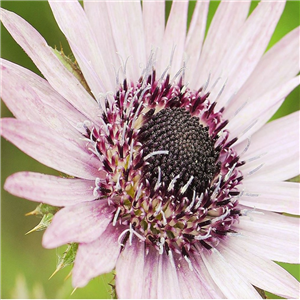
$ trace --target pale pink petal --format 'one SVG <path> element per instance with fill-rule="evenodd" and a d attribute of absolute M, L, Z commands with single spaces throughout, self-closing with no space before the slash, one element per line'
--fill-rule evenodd
<path fill-rule="evenodd" d="M 107 1 L 108 14 L 109 14 L 115 44 L 123 62 L 125 63 L 127 59 L 126 70 L 127 78 L 136 81 L 141 76 L 142 72 L 146 65 L 145 39 L 143 22 L 142 17 L 141 5 L 139 1 L 121 2 L 113 2 Z"/>
<path fill-rule="evenodd" d="M 258 256 L 278 261 L 292 263 L 299 263 L 299 231 L 300 219 L 286 216 L 274 213 L 270 213 L 265 211 L 250 210 L 247 211 L 248 216 L 240 217 L 238 222 L 240 223 L 232 228 L 237 231 L 241 236 L 237 236 L 236 239 L 242 244 L 247 245 L 253 243 L 251 247 L 251 251 L 257 253 Z"/>
<path fill-rule="evenodd" d="M 81 70 L 95 97 L 98 98 L 100 94 L 109 91 L 114 91 L 115 88 L 114 75 L 113 69 L 107 70 L 107 62 L 102 55 L 95 36 L 90 25 L 86 15 L 82 7 L 78 1 L 59 2 L 50 0 L 49 3 L 57 23 L 69 42 L 73 53 L 80 66 Z M 79 26 L 74 26 L 74 20 L 81 25 Z"/>
<path fill-rule="evenodd" d="M 215 283 L 207 269 L 200 255 L 194 255 L 194 257 L 191 257 L 191 260 L 193 267 L 197 273 L 199 277 L 203 278 L 203 280 L 207 283 L 206 287 L 211 296 L 211 298 L 218 299 L 224 299 L 225 297 L 224 295 L 216 283 Z M 199 253 L 204 250 L 200 249 Z"/>
<path fill-rule="evenodd" d="M 85 116 L 75 108 L 65 99 L 57 92 L 53 89 L 47 81 L 31 71 L 18 65 L 3 59 L 0 59 L 0 65 L 2 66 L 3 74 L 11 80 L 15 78 L 18 80 L 25 80 L 28 84 L 35 92 L 38 96 L 42 102 L 52 107 L 75 127 L 78 122 L 82 122 L 88 118 Z"/>
<path fill-rule="evenodd" d="M 185 79 L 188 83 L 192 78 L 196 69 L 198 60 L 200 56 L 205 33 L 207 17 L 209 5 L 209 0 L 205 1 L 197 1 L 193 14 L 185 44 L 186 65 L 185 74 Z M 197 73 L 200 73 L 197 69 Z"/>
<path fill-rule="evenodd" d="M 291 79 L 296 76 L 300 69 L 299 62 L 299 52 L 300 44 L 299 46 L 300 27 L 298 27 L 284 37 L 264 55 L 251 75 L 237 94 L 230 102 L 224 113 L 224 117 L 227 119 L 231 119 L 233 114 L 241 107 L 243 106 L 247 99 L 257 99 L 262 95 Z"/>
<path fill-rule="evenodd" d="M 219 64 L 216 73 L 219 74 L 224 70 L 224 74 L 214 90 L 210 95 L 210 99 L 215 99 L 223 85 L 226 82 L 225 88 L 221 95 L 216 108 L 220 108 L 226 106 L 231 97 L 237 92 L 249 77 L 257 65 L 263 54 L 267 46 L 285 6 L 285 1 L 273 1 L 271 2 L 260 2 L 244 24 L 232 45 L 231 49 L 223 58 L 222 63 Z"/>
<path fill-rule="evenodd" d="M 285 98 L 293 89 L 299 85 L 300 81 L 299 82 L 300 76 L 298 76 L 277 87 L 256 99 L 252 99 L 238 110 L 226 127 L 229 131 L 232 138 L 234 137 L 238 137 L 238 143 L 239 143 L 251 136 L 255 132 L 263 126 L 272 116 L 277 110 L 283 102 Z"/>
<path fill-rule="evenodd" d="M 223 75 L 221 71 L 216 72 L 218 66 L 222 61 L 227 52 L 232 51 L 232 44 L 239 32 L 246 19 L 249 9 L 250 1 L 237 2 L 233 1 L 230 2 L 224 1 L 220 3 L 209 28 L 203 47 L 201 55 L 196 67 L 194 76 L 191 79 L 191 87 L 197 89 L 205 84 L 209 77 L 211 77 L 210 86 L 218 79 L 218 77 Z"/>
<path fill-rule="evenodd" d="M 148 0 L 143 2 L 143 17 L 145 36 L 146 51 L 147 59 L 150 54 L 152 50 L 157 54 L 157 50 L 161 47 L 162 42 L 165 28 L 165 1 L 154 1 Z M 156 70 L 158 74 L 161 74 L 161 70 L 156 67 Z"/>
<path fill-rule="evenodd" d="M 154 247 L 149 247 L 149 252 L 145 254 L 144 261 L 144 269 L 143 280 L 144 284 L 141 298 L 146 299 L 153 299 L 157 298 L 158 272 L 159 253 L 158 252 Z"/>
<path fill-rule="evenodd" d="M 44 234 L 42 243 L 45 248 L 55 248 L 62 245 L 73 242 L 86 243 L 96 240 L 104 231 L 111 221 L 113 208 L 108 206 L 107 200 L 99 200 L 81 203 L 63 208 L 54 215 L 51 223 Z"/>
<path fill-rule="evenodd" d="M 242 155 L 242 159 L 246 161 L 246 164 L 240 168 L 247 180 L 255 181 L 259 180 L 264 181 L 277 181 L 286 180 L 298 175 L 299 171 L 299 112 L 296 112 L 289 115 L 266 124 L 261 130 L 251 137 L 250 145 L 247 151 Z"/>
<path fill-rule="evenodd" d="M 57 91 L 75 107 L 90 119 L 97 123 L 99 116 L 99 110 L 96 102 L 83 87 L 71 72 L 67 70 L 54 53 L 53 49 L 49 47 L 44 39 L 31 25 L 14 13 L 1 9 L 1 20 L 3 24 L 7 29 L 15 40 L 24 50 L 48 81 L 53 88 Z"/>
<path fill-rule="evenodd" d="M 120 57 L 118 56 L 115 42 L 113 38 L 106 38 L 108 37 L 112 37 L 112 29 L 109 18 L 108 13 L 107 4 L 103 1 L 84 1 L 84 9 L 87 17 L 94 33 L 102 56 L 106 65 L 106 67 L 109 73 L 107 75 L 111 83 L 116 85 L 116 74 L 117 70 L 121 65 Z"/>
<path fill-rule="evenodd" d="M 239 299 L 262 299 L 252 285 L 239 273 L 235 270 L 231 264 L 221 255 L 219 251 L 213 248 L 210 253 L 200 253 L 205 265 L 214 281 L 222 291 L 226 298 Z"/>
<path fill-rule="evenodd" d="M 300 202 L 299 198 L 300 184 L 291 182 L 280 182 L 254 181 L 250 181 L 244 180 L 241 188 L 242 190 L 242 195 L 239 199 L 239 203 L 243 205 L 247 206 L 251 208 L 256 208 L 271 211 L 280 212 L 284 212 L 296 215 L 300 215 Z"/>
<path fill-rule="evenodd" d="M 0 120 L 0 130 L 1 135 L 16 146 L 25 153 L 42 163 L 50 167 L 73 176 L 93 180 L 101 175 L 100 174 L 97 169 L 99 168 L 99 161 L 86 152 L 75 144 L 58 135 L 56 132 L 40 124 L 37 125 L 26 121 L 21 121 L 14 119 L 8 118 Z"/>
<path fill-rule="evenodd" d="M 120 245 L 118 242 L 118 238 L 123 228 L 116 226 L 108 225 L 106 229 L 99 238 L 89 243 L 83 243 L 79 244 L 74 265 L 72 272 L 72 283 L 74 287 L 82 287 L 86 285 L 91 279 L 99 275 L 106 273 L 111 272 L 115 266 L 120 252 Z"/>
<path fill-rule="evenodd" d="M 64 178 L 43 174 L 28 172 L 20 172 L 12 175 L 7 178 L 4 187 L 5 190 L 16 196 L 34 201 L 48 204 L 56 206 L 64 206 L 71 205 L 87 201 L 91 201 L 95 199 L 93 195 L 93 190 L 95 185 L 94 181 L 79 179 Z"/>
<path fill-rule="evenodd" d="M 78 139 L 79 134 L 78 131 L 67 122 L 64 117 L 58 113 L 49 105 L 43 102 L 35 91 L 31 87 L 28 83 L 28 79 L 18 77 L 15 73 L 10 71 L 7 67 L 1 66 L 2 76 L 2 88 L 0 92 L 1 97 L 7 106 L 17 119 L 26 121 L 30 121 L 34 123 L 40 123 L 54 130 L 59 134 L 67 139 Z"/>
<path fill-rule="evenodd" d="M 220 242 L 219 251 L 224 257 L 239 273 L 250 281 L 255 286 L 278 295 L 285 298 L 297 298 L 299 295 L 299 282 L 285 270 L 275 263 L 269 260 L 261 258 L 250 252 L 243 249 L 238 248 L 237 245 L 231 245 L 229 239 L 228 246 L 224 246 L 224 244 Z"/>
<path fill-rule="evenodd" d="M 128 240 L 126 244 L 124 250 L 120 254 L 116 266 L 116 286 L 118 297 L 122 299 L 127 298 L 133 298 L 140 299 L 143 292 L 144 287 L 141 280 L 142 280 L 144 272 L 144 260 L 145 252 L 144 247 L 145 243 L 137 238 L 134 238 L 131 246 Z"/>
<path fill-rule="evenodd" d="M 185 40 L 186 34 L 187 18 L 188 4 L 190 2 L 186 1 L 173 1 L 169 17 L 167 23 L 163 39 L 161 54 L 158 64 L 163 72 L 170 65 L 169 73 L 171 78 L 179 71 L 182 66 L 183 57 Z"/>
<path fill-rule="evenodd" d="M 159 256 L 158 269 L 158 273 L 157 282 L 158 280 L 157 289 L 157 298 L 168 299 L 175 299 L 182 298 L 181 290 L 179 284 L 176 267 L 172 265 L 169 256 L 164 253 L 160 255 Z"/>
<path fill-rule="evenodd" d="M 193 270 L 191 270 L 187 262 L 183 258 L 179 264 L 178 271 L 177 271 L 179 283 L 183 299 L 205 299 L 222 298 L 214 291 L 213 291 L 211 287 L 199 271 L 199 269 L 201 273 L 204 266 L 205 269 L 205 265 L 201 266 L 201 268 L 195 269 L 195 264 L 192 262 Z"/>

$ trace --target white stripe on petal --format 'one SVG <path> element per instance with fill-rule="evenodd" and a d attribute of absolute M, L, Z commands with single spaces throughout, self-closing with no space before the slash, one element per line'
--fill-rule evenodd
<path fill-rule="evenodd" d="M 146 60 L 145 41 L 143 21 L 140 1 L 117 2 L 107 1 L 107 7 L 114 39 L 117 50 L 125 64 L 126 60 L 128 59 L 126 66 L 126 77 L 134 81 L 138 79 L 146 65 Z"/>
<path fill-rule="evenodd" d="M 220 252 L 225 258 L 239 273 L 250 281 L 255 286 L 285 298 L 297 298 L 299 295 L 299 283 L 292 275 L 275 263 L 273 261 L 258 257 L 255 253 L 239 248 L 236 244 L 231 245 L 229 239 L 227 247 L 220 243 Z"/>
<path fill-rule="evenodd" d="M 3 83 L 6 79 L 10 85 L 14 82 L 19 83 L 19 81 L 26 82 L 29 87 L 34 90 L 34 91 L 42 102 L 43 103 L 53 108 L 74 126 L 79 122 L 88 118 L 86 117 L 65 99 L 55 90 L 51 87 L 47 81 L 31 71 L 18 65 L 3 59 L 0 59 L 0 64 L 2 69 L 3 78 Z M 21 106 L 20 101 L 16 103 L 10 99 L 3 99 L 7 105 Z M 2 96 L 5 92 L 4 89 L 1 89 Z M 11 94 L 15 93 L 12 89 Z M 14 109 L 18 109 L 16 106 Z M 30 113 L 29 111 L 24 113 Z"/>
<path fill-rule="evenodd" d="M 283 102 L 285 98 L 293 89 L 299 85 L 300 81 L 300 76 L 298 76 L 277 87 L 256 99 L 250 99 L 248 103 L 239 111 L 237 113 L 230 121 L 226 127 L 229 131 L 232 138 L 237 137 L 239 138 L 237 144 L 248 138 L 255 132 L 263 126 L 272 116 L 277 110 Z"/>
<path fill-rule="evenodd" d="M 91 242 L 100 237 L 111 221 L 112 213 L 112 208 L 107 206 L 107 199 L 88 202 L 86 202 L 65 207 L 58 211 L 54 216 L 51 223 L 44 234 L 43 237 L 42 243 L 45 248 L 54 248 L 71 242 L 86 243 Z"/>
<path fill-rule="evenodd" d="M 201 253 L 201 256 L 208 271 L 213 279 L 220 289 L 224 294 L 226 298 L 241 299 L 262 299 L 257 292 L 251 284 L 241 274 L 236 271 L 230 263 L 228 263 L 218 250 L 212 249 L 212 253 Z"/>
<path fill-rule="evenodd" d="M 269 212 L 265 211 L 262 213 L 256 210 L 246 216 L 239 218 L 239 223 L 232 228 L 241 234 L 237 238 L 241 244 L 245 244 L 245 249 L 250 243 L 251 251 L 257 253 L 257 255 L 265 258 L 278 261 L 292 263 L 299 263 L 299 231 L 300 219 Z"/>
<path fill-rule="evenodd" d="M 42 125 L 18 120 L 10 118 L 0 119 L 0 125 L 1 135 L 12 143 L 25 153 L 42 163 L 57 170 L 76 177 L 94 180 L 99 174 L 98 170 L 99 166 L 99 161 L 95 158 L 93 158 L 81 148 L 60 136 L 54 131 Z"/>
<path fill-rule="evenodd" d="M 216 107 L 220 109 L 222 107 L 227 105 L 231 98 L 241 87 L 249 77 L 257 65 L 263 54 L 267 46 L 285 6 L 285 1 L 275 1 L 269 2 L 265 2 L 260 2 L 256 8 L 249 17 L 244 24 L 235 40 L 232 44 L 231 51 L 228 51 L 224 57 L 216 72 L 219 74 L 223 69 L 225 72 L 225 76 L 218 84 L 219 88 L 211 93 L 210 98 L 212 102 L 217 95 L 220 88 L 226 80 L 226 86 Z"/>
<path fill-rule="evenodd" d="M 224 117 L 229 120 L 233 117 L 235 113 L 247 100 L 256 99 L 262 95 L 293 78 L 298 73 L 300 68 L 299 63 L 299 52 L 300 44 L 299 46 L 300 26 L 289 33 L 284 37 L 265 54 L 259 62 L 257 66 L 252 73 L 241 89 L 232 100 L 224 112 Z"/>
<path fill-rule="evenodd" d="M 161 48 L 165 27 L 165 1 L 149 1 L 143 1 L 143 16 L 145 35 L 146 51 L 147 59 L 150 54 L 151 50 L 153 50 L 156 57 L 158 54 L 160 50 L 161 52 Z M 160 70 L 157 64 L 156 70 L 159 75 L 161 74 L 163 70 Z"/>
<path fill-rule="evenodd" d="M 72 272 L 72 283 L 74 287 L 82 287 L 86 285 L 91 279 L 102 274 L 112 271 L 116 264 L 120 251 L 120 247 L 117 241 L 120 233 L 123 229 L 109 225 L 108 225 L 105 231 L 95 241 L 88 243 L 83 243 L 79 244 L 74 265 Z"/>
<path fill-rule="evenodd" d="M 239 199 L 239 203 L 248 207 L 261 209 L 271 211 L 280 212 L 284 212 L 296 215 L 300 215 L 300 203 L 299 198 L 300 184 L 291 182 L 277 182 L 250 181 L 244 180 L 241 188 L 243 191 L 242 195 Z"/>
<path fill-rule="evenodd" d="M 163 72 L 168 66 L 171 59 L 171 66 L 169 72 L 171 79 L 179 71 L 182 66 L 182 62 L 183 58 L 184 48 L 186 33 L 187 18 L 188 6 L 188 0 L 182 1 L 173 1 L 169 17 L 167 23 L 163 39 L 162 51 L 159 64 Z"/>
<path fill-rule="evenodd" d="M 121 64 L 120 58 L 117 53 L 116 43 L 112 37 L 112 30 L 108 14 L 107 6 L 104 1 L 88 1 L 84 1 L 84 9 L 95 36 L 99 48 L 108 72 L 106 75 L 110 80 L 112 87 L 116 86 L 117 71 Z"/>
<path fill-rule="evenodd" d="M 64 206 L 71 205 L 83 202 L 95 200 L 93 194 L 94 182 L 89 180 L 67 178 L 63 178 L 54 176 L 30 172 L 20 172 L 12 175 L 7 178 L 4 187 L 5 190 L 16 196 L 34 201 L 56 206 Z"/>
<path fill-rule="evenodd" d="M 197 1 L 193 14 L 188 33 L 186 40 L 185 49 L 186 60 L 185 81 L 188 82 L 191 80 L 196 68 L 198 60 L 200 56 L 205 33 L 207 17 L 209 5 L 209 1 Z M 200 73 L 197 69 L 197 73 Z"/>
<path fill-rule="evenodd" d="M 48 81 L 52 87 L 71 103 L 76 108 L 84 114 L 91 120 L 97 123 L 99 118 L 99 113 L 98 106 L 96 102 L 83 87 L 76 78 L 72 75 L 55 55 L 53 49 L 49 47 L 44 39 L 31 25 L 14 13 L 1 9 L 1 21 L 16 41 L 24 50 Z"/>
<path fill-rule="evenodd" d="M 153 247 L 149 247 L 146 251 L 145 258 L 144 269 L 143 280 L 144 284 L 141 298 L 146 299 L 153 299 L 158 298 L 157 295 L 158 276 L 158 272 L 159 258 L 160 256 L 157 250 Z"/>
<path fill-rule="evenodd" d="M 143 284 L 141 284 L 141 279 L 143 278 L 144 270 L 144 255 L 145 257 L 144 244 L 146 244 L 135 237 L 132 245 L 126 244 L 124 250 L 120 254 L 116 266 L 116 288 L 118 293 L 118 297 L 122 299 L 136 298 L 140 299 L 143 292 Z"/>
<path fill-rule="evenodd" d="M 110 71 L 107 68 L 107 61 L 105 61 L 102 55 L 93 31 L 82 7 L 78 1 L 59 2 L 50 0 L 49 3 L 57 23 L 69 42 L 72 51 L 78 62 L 86 80 L 91 90 L 95 97 L 104 91 L 114 91 L 115 84 L 116 83 L 109 79 L 114 75 L 112 67 Z M 79 26 L 74 26 L 74 22 L 81 25 Z"/>
<path fill-rule="evenodd" d="M 233 1 L 222 1 L 219 5 L 209 28 L 203 47 L 201 55 L 196 67 L 195 73 L 191 80 L 191 87 L 197 89 L 205 84 L 209 75 L 213 76 L 211 81 L 211 85 L 221 76 L 224 74 L 224 70 L 220 69 L 216 72 L 220 64 L 228 51 L 232 52 L 233 43 L 246 19 L 249 9 L 250 1 L 237 2 Z"/>
<path fill-rule="evenodd" d="M 299 112 L 296 112 L 289 115 L 268 123 L 259 131 L 252 136 L 250 145 L 248 150 L 241 158 L 249 162 L 240 168 L 247 180 L 277 181 L 286 180 L 298 175 L 299 171 Z M 247 178 L 247 174 L 263 163 L 264 166 Z"/>
<path fill-rule="evenodd" d="M 216 291 L 212 291 L 212 289 L 210 285 L 198 270 L 202 273 L 202 269 L 206 266 L 201 266 L 201 268 L 197 270 L 195 268 L 191 271 L 188 264 L 182 259 L 180 262 L 180 266 L 177 272 L 181 291 L 183 299 L 204 299 L 221 298 L 220 295 L 217 295 Z M 192 259 L 192 263 L 194 267 L 194 262 Z"/>
<path fill-rule="evenodd" d="M 169 258 L 165 252 L 164 252 L 160 255 L 159 256 L 159 260 L 158 264 L 159 266 L 157 279 L 158 283 L 157 292 L 157 298 L 165 299 L 175 299 L 182 298 L 182 296 L 178 280 L 177 273 L 177 269 L 173 267 L 171 263 Z"/>

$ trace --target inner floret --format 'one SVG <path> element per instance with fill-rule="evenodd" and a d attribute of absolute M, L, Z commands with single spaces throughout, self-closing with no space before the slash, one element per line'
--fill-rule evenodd
<path fill-rule="evenodd" d="M 143 171 L 143 181 L 149 181 L 152 190 L 159 184 L 160 188 L 174 192 L 176 194 L 181 193 L 191 198 L 194 190 L 199 196 L 208 187 L 209 183 L 214 177 L 219 170 L 219 165 L 216 163 L 219 153 L 214 147 L 214 142 L 208 134 L 208 127 L 204 127 L 199 121 L 198 117 L 192 117 L 190 113 L 184 108 L 167 108 L 161 110 L 143 125 L 139 132 L 138 139 L 142 143 L 143 158 L 146 162 Z"/>
<path fill-rule="evenodd" d="M 131 244 L 134 234 L 149 247 L 155 247 L 161 254 L 164 250 L 170 255 L 177 253 L 187 258 L 191 252 L 214 248 L 228 233 L 232 234 L 231 226 L 239 218 L 240 212 L 238 201 L 240 192 L 237 187 L 244 178 L 238 168 L 243 164 L 232 147 L 238 138 L 229 139 L 229 134 L 226 128 L 228 121 L 222 118 L 223 110 L 215 111 L 216 102 L 210 104 L 209 95 L 201 89 L 193 91 L 182 84 L 182 79 L 177 82 L 170 82 L 169 76 L 157 80 L 154 71 L 148 77 L 142 78 L 136 83 L 128 83 L 126 79 L 114 96 L 106 96 L 100 125 L 85 126 L 88 148 L 100 161 L 99 177 L 95 181 L 94 195 L 106 201 L 113 210 L 112 226 L 121 225 L 126 229 L 120 234 L 119 243 L 125 247 Z"/>

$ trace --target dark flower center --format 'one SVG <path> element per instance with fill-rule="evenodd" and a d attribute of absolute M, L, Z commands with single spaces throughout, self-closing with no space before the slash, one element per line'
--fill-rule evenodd
<path fill-rule="evenodd" d="M 194 189 L 199 196 L 208 186 L 210 182 L 219 171 L 220 167 L 216 163 L 219 153 L 214 147 L 215 141 L 210 138 L 208 131 L 208 127 L 204 127 L 199 121 L 198 117 L 192 117 L 190 113 L 184 108 L 167 108 L 161 110 L 147 121 L 140 130 L 138 138 L 142 145 L 144 159 L 148 163 L 144 166 L 143 173 L 143 181 L 148 180 L 153 189 L 158 181 L 163 189 L 167 189 L 174 184 L 174 189 L 175 193 L 181 192 L 190 198 L 193 194 Z M 150 156 L 152 153 L 157 155 Z"/>

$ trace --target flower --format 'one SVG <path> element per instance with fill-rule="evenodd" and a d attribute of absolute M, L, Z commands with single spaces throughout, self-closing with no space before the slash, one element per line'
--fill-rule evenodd
<path fill-rule="evenodd" d="M 116 268 L 116 287 L 119 298 L 176 298 L 260 298 L 254 286 L 285 297 L 298 297 L 300 284 L 273 261 L 299 263 L 299 220 L 280 213 L 299 214 L 298 184 L 284 181 L 298 175 L 299 139 L 298 112 L 266 124 L 285 98 L 299 83 L 298 39 L 299 28 L 295 29 L 264 55 L 265 50 L 284 7 L 284 2 L 262 2 L 247 19 L 249 3 L 221 2 L 203 44 L 208 2 L 197 2 L 187 35 L 186 26 L 188 2 L 174 2 L 166 26 L 164 22 L 164 2 L 122 2 L 85 2 L 83 10 L 78 2 L 49 2 L 57 22 L 68 41 L 78 64 L 69 62 L 64 55 L 50 48 L 36 30 L 15 14 L 2 10 L 1 18 L 4 25 L 44 75 L 44 79 L 19 66 L 1 59 L 3 87 L 1 96 L 16 118 L 1 119 L 1 135 L 38 161 L 68 175 L 63 177 L 27 172 L 14 173 L 6 180 L 5 189 L 14 195 L 59 207 L 43 237 L 43 247 L 53 248 L 69 243 L 78 243 L 72 278 L 74 287 L 83 287 L 92 278 Z"/>

